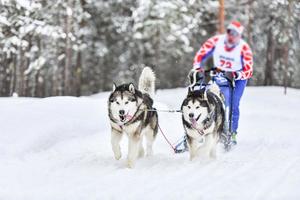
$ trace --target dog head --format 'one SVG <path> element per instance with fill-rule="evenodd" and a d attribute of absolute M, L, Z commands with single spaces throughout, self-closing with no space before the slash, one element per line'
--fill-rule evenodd
<path fill-rule="evenodd" d="M 113 90 L 109 97 L 108 105 L 109 113 L 109 117 L 113 120 L 118 123 L 124 123 L 130 120 L 138 110 L 138 106 L 142 100 L 139 96 L 139 91 L 135 89 L 134 85 L 132 83 L 128 84 L 124 84 L 117 86 L 113 83 Z"/>
<path fill-rule="evenodd" d="M 183 102 L 181 108 L 183 115 L 184 120 L 190 123 L 190 124 L 194 124 L 198 122 L 200 122 L 206 119 L 209 114 L 209 103 L 207 99 L 207 95 L 205 90 L 195 91 L 191 91 L 190 89 L 188 95 L 186 98 Z"/>

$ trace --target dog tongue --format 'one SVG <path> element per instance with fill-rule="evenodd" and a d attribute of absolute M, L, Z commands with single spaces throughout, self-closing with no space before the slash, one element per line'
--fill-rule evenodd
<path fill-rule="evenodd" d="M 191 123 L 194 125 L 196 125 L 197 122 L 195 118 L 190 118 Z"/>
<path fill-rule="evenodd" d="M 124 115 L 119 115 L 121 122 L 124 122 L 127 118 L 127 120 L 131 120 L 132 118 L 132 116 L 128 114 Z"/>

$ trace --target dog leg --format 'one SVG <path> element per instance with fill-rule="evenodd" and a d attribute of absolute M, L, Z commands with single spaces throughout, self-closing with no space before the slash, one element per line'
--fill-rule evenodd
<path fill-rule="evenodd" d="M 205 141 L 203 145 L 199 147 L 198 151 L 199 155 L 203 158 L 208 158 L 209 156 L 212 144 L 212 138 L 213 140 L 211 133 L 209 136 L 208 134 L 205 138 Z"/>
<path fill-rule="evenodd" d="M 143 143 L 143 137 L 141 137 L 139 144 L 139 152 L 138 157 L 140 158 L 144 156 L 144 152 Z"/>
<path fill-rule="evenodd" d="M 113 149 L 115 159 L 118 160 L 120 159 L 122 155 L 121 156 L 120 141 L 122 137 L 122 133 L 117 131 L 116 130 L 112 128 L 111 133 L 111 139 L 112 151 Z"/>
<path fill-rule="evenodd" d="M 219 138 L 216 137 L 218 136 L 215 136 L 211 138 L 212 142 L 211 140 L 210 152 L 209 154 L 210 158 L 215 159 L 216 159 L 216 153 L 217 145 Z"/>
<path fill-rule="evenodd" d="M 213 134 L 209 134 L 211 135 L 207 135 L 205 139 L 205 143 L 199 148 L 199 154 L 204 157 L 206 158 L 210 158 L 214 159 L 216 158 L 216 154 L 217 140 Z"/>
<path fill-rule="evenodd" d="M 215 146 L 213 147 L 212 147 L 209 154 L 210 158 L 215 159 L 216 159 L 216 146 Z"/>
<path fill-rule="evenodd" d="M 198 144 L 197 140 L 193 139 L 194 138 L 189 137 L 188 141 L 190 156 L 190 161 L 192 161 L 197 155 L 197 150 L 198 146 L 197 142 Z"/>
<path fill-rule="evenodd" d="M 155 137 L 154 136 L 154 132 L 151 128 L 147 128 L 147 131 L 145 131 L 146 140 L 147 150 L 147 156 L 149 156 L 153 155 L 153 150 L 152 148 Z"/>
<path fill-rule="evenodd" d="M 217 143 L 213 142 L 211 145 L 209 154 L 210 158 L 215 159 L 216 159 L 216 149 Z"/>
<path fill-rule="evenodd" d="M 130 135 L 128 139 L 128 152 L 127 165 L 129 168 L 133 168 L 135 164 L 136 159 L 138 156 L 138 152 L 139 148 L 138 150 L 140 143 L 140 136 L 134 135 Z"/>

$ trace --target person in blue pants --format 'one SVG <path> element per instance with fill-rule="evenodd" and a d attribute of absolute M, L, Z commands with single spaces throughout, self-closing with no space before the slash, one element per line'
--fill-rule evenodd
<path fill-rule="evenodd" d="M 221 91 L 224 95 L 225 99 L 225 103 L 226 107 L 230 108 L 231 104 L 232 106 L 231 110 L 232 114 L 232 122 L 230 130 L 232 131 L 233 138 L 233 142 L 236 143 L 236 136 L 238 128 L 238 125 L 240 113 L 239 107 L 241 98 L 243 94 L 245 88 L 247 84 L 247 80 L 236 80 L 235 82 L 235 86 L 233 89 L 230 85 L 226 86 L 220 86 Z M 233 94 L 230 93 L 233 92 Z M 230 98 L 233 97 L 233 99 Z"/>
<path fill-rule="evenodd" d="M 215 68 L 217 72 L 217 76 L 215 77 L 215 81 L 219 86 L 221 90 L 225 97 L 225 103 L 228 108 L 232 105 L 232 125 L 229 129 L 232 134 L 232 140 L 236 145 L 236 136 L 238 129 L 238 125 L 240 113 L 239 110 L 240 101 L 247 83 L 247 80 L 251 78 L 253 73 L 253 57 L 251 49 L 247 43 L 242 38 L 242 33 L 244 28 L 238 21 L 233 21 L 227 26 L 227 30 L 225 34 L 217 35 L 210 38 L 204 43 L 196 54 L 194 61 L 192 70 L 198 71 L 203 71 L 203 64 L 209 57 L 213 57 L 214 68 Z M 233 90 L 230 85 L 230 81 L 226 80 L 226 74 L 232 74 L 235 86 Z M 234 92 L 231 95 L 231 89 Z"/>

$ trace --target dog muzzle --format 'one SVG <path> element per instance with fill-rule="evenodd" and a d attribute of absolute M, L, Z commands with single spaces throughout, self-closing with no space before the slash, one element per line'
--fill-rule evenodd
<path fill-rule="evenodd" d="M 189 117 L 189 120 L 193 126 L 196 126 L 197 125 L 197 121 L 198 121 L 201 115 L 200 113 L 199 116 L 197 118 L 191 117 Z"/>
<path fill-rule="evenodd" d="M 129 121 L 134 117 L 128 114 L 123 114 L 125 115 L 119 115 L 120 122 L 124 124 L 125 122 Z"/>
<path fill-rule="evenodd" d="M 126 115 L 119 115 L 120 120 L 121 122 L 125 122 L 126 120 Z"/>

